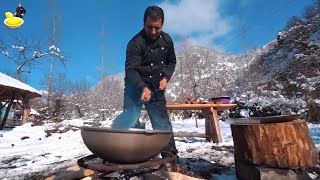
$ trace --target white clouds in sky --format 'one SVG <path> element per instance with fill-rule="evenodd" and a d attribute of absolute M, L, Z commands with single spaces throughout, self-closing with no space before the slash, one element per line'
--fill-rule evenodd
<path fill-rule="evenodd" d="M 227 34 L 232 30 L 231 21 L 226 17 L 222 17 L 219 9 L 222 1 L 216 0 L 181 0 L 176 3 L 169 1 L 165 1 L 158 5 L 164 10 L 165 15 L 164 30 L 172 34 L 177 35 L 184 38 L 188 38 L 193 43 L 198 45 L 207 46 L 214 46 L 214 39 Z"/>

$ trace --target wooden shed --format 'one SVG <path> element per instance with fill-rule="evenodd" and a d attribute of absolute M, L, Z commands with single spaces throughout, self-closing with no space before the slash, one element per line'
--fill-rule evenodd
<path fill-rule="evenodd" d="M 32 87 L 18 80 L 11 77 L 0 72 L 0 103 L 0 112 L 1 114 L 3 108 L 6 107 L 6 109 L 4 117 L 0 124 L 0 129 L 3 129 L 7 120 L 10 109 L 11 108 L 14 101 L 14 100 L 18 100 L 15 102 L 19 103 L 19 101 L 23 102 L 20 104 L 23 109 L 22 124 L 26 123 L 28 120 L 30 112 L 30 109 L 29 100 L 37 97 L 41 97 L 41 93 L 39 91 Z"/>

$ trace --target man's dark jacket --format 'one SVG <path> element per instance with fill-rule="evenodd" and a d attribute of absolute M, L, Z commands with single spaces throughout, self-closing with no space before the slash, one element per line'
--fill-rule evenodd
<path fill-rule="evenodd" d="M 138 93 L 141 94 L 144 87 L 148 87 L 153 92 L 157 91 L 159 87 L 159 83 L 164 77 L 169 81 L 175 69 L 176 63 L 176 56 L 174 50 L 174 46 L 172 40 L 170 36 L 164 32 L 161 32 L 161 36 L 155 40 L 152 40 L 148 38 L 143 30 L 142 30 L 132 38 L 129 42 L 127 46 L 126 57 L 125 69 L 126 73 L 125 80 L 125 85 L 127 90 L 129 89 Z"/>
<path fill-rule="evenodd" d="M 16 15 L 14 16 L 18 17 L 23 18 L 22 14 L 26 15 L 24 14 L 26 14 L 26 10 L 22 7 L 17 7 L 16 10 Z"/>

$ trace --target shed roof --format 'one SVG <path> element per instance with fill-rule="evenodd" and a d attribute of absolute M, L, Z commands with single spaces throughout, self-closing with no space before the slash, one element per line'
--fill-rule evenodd
<path fill-rule="evenodd" d="M 32 99 L 37 97 L 41 97 L 41 93 L 37 90 L 34 88 L 18 80 L 11 77 L 0 72 L 0 100 L 2 100 L 10 98 L 12 94 L 12 91 L 14 91 L 19 94 L 24 96 L 27 95 L 29 96 L 29 99 Z"/>

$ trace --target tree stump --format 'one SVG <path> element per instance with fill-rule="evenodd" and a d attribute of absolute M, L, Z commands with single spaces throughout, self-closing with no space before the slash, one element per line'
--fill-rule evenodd
<path fill-rule="evenodd" d="M 231 127 L 234 144 L 236 165 L 239 162 L 246 164 L 268 167 L 283 168 L 290 168 L 313 167 L 317 164 L 318 158 L 318 153 L 314 143 L 311 138 L 309 130 L 306 121 L 302 120 L 293 121 L 278 123 L 252 124 L 244 124 L 238 125 L 232 124 Z"/>

